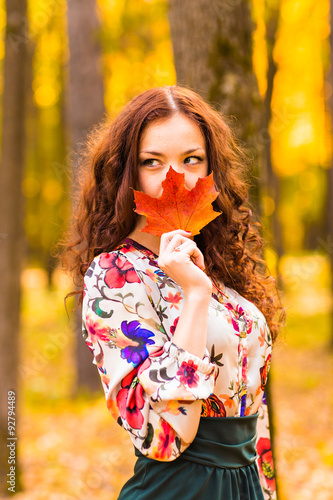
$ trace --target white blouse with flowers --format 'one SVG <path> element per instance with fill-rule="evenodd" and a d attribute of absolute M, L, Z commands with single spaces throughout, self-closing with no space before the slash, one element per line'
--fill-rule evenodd
<path fill-rule="evenodd" d="M 184 299 L 182 288 L 158 267 L 156 255 L 132 240 L 128 239 L 113 252 L 101 254 L 93 259 L 85 275 L 82 312 L 83 316 L 83 336 L 93 355 L 93 362 L 97 367 L 105 393 L 107 406 L 112 415 L 129 434 L 135 447 L 145 455 L 156 460 L 171 461 L 178 457 L 190 444 L 196 433 L 198 406 L 202 417 L 248 416 L 259 411 L 257 447 L 260 478 L 266 498 L 275 499 L 275 483 L 266 404 L 263 398 L 271 356 L 271 336 L 265 318 L 255 305 L 241 296 L 234 290 L 227 287 L 212 294 L 209 310 L 206 352 L 202 359 L 176 346 L 172 340 L 183 307 Z"/>

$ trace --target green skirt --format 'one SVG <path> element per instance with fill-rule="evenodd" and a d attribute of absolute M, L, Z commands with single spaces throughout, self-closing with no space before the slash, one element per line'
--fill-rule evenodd
<path fill-rule="evenodd" d="M 244 417 L 201 417 L 196 437 L 189 447 L 176 459 L 170 462 L 157 461 L 146 457 L 135 448 L 135 453 L 138 457 L 134 469 L 134 474 L 126 483 L 121 490 L 118 500 L 189 500 L 264 500 L 256 463 L 256 427 L 258 414 Z"/>

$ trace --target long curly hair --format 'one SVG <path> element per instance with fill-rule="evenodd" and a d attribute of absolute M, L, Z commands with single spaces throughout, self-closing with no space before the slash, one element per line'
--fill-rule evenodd
<path fill-rule="evenodd" d="M 63 270 L 71 273 L 75 283 L 80 289 L 67 294 L 65 299 L 74 294 L 79 294 L 79 300 L 76 308 L 81 305 L 83 296 L 83 278 L 93 258 L 101 253 L 114 251 L 134 229 L 139 217 L 135 212 L 133 189 L 138 185 L 138 152 L 141 135 L 146 126 L 157 119 L 169 118 L 176 113 L 182 113 L 197 123 L 205 138 L 209 170 L 213 176 L 219 194 L 213 205 L 213 209 L 223 213 L 203 228 L 195 240 L 204 256 L 207 273 L 215 284 L 222 283 L 233 289 L 256 305 L 265 317 L 274 342 L 284 321 L 285 311 L 275 279 L 270 274 L 262 257 L 263 241 L 259 232 L 261 223 L 252 221 L 252 212 L 248 202 L 249 185 L 248 174 L 250 159 L 233 133 L 228 117 L 215 110 L 198 95 L 188 88 L 177 86 L 164 86 L 150 89 L 133 98 L 113 120 L 105 119 L 91 131 L 85 142 L 79 163 L 78 177 L 80 182 L 73 201 L 75 208 L 71 222 L 58 246 L 62 248 L 59 253 Z"/>

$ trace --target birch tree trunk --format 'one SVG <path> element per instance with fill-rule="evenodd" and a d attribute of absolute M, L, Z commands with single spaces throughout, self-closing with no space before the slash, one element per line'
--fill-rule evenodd
<path fill-rule="evenodd" d="M 104 89 L 101 64 L 101 50 L 98 40 L 98 34 L 99 24 L 96 9 L 96 0 L 68 0 L 67 4 L 68 20 L 68 30 L 70 54 L 69 71 L 70 71 L 68 103 L 68 121 L 70 128 L 71 140 L 73 148 L 72 179 L 72 212 L 75 213 L 79 171 L 78 166 L 81 144 L 90 128 L 102 119 L 105 111 L 104 104 Z M 82 331 L 81 308 L 78 308 L 75 315 L 75 333 L 77 341 L 76 357 L 77 361 L 77 388 L 85 388 L 92 391 L 101 389 L 100 380 L 96 368 L 92 363 L 92 357 L 82 338 Z"/>
<path fill-rule="evenodd" d="M 0 432 L 0 482 L 0 494 L 9 495 L 21 490 L 20 470 L 18 453 L 19 449 L 17 438 L 19 394 L 18 379 L 20 312 L 21 295 L 20 280 L 22 265 L 22 258 L 25 252 L 25 245 L 23 227 L 23 197 L 21 188 L 24 169 L 25 124 L 25 62 L 28 39 L 26 35 L 27 24 L 26 9 L 26 0 L 6 0 L 7 19 L 5 45 L 1 160 L 0 175 L 0 323 Z M 10 400 L 14 402 L 12 409 L 13 413 L 9 413 Z M 6 475 L 12 472 L 12 476 Z M 12 480 L 12 484 L 6 482 Z M 12 485 L 13 489 L 8 491 Z"/>

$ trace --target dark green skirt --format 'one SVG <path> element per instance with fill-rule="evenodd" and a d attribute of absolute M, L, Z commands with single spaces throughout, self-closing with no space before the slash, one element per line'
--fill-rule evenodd
<path fill-rule="evenodd" d="M 162 462 L 145 457 L 138 450 L 134 451 L 138 458 L 134 468 L 134 476 L 127 481 L 120 493 L 118 500 L 260 500 L 264 500 L 256 463 L 256 427 L 258 414 L 244 417 L 201 417 L 196 437 L 189 447 L 176 459 L 170 462 Z"/>

